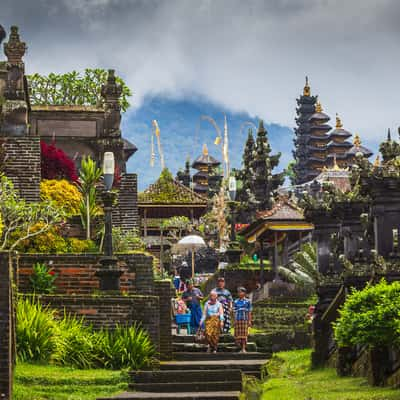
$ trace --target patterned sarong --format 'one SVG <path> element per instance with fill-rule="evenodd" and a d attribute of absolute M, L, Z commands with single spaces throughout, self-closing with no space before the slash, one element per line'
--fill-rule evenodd
<path fill-rule="evenodd" d="M 249 327 L 248 325 L 248 321 L 246 320 L 237 320 L 239 321 L 235 321 L 234 328 L 234 336 L 236 341 L 247 340 Z"/>
<path fill-rule="evenodd" d="M 208 344 L 209 344 L 212 349 L 216 350 L 218 346 L 220 334 L 220 320 L 218 316 L 210 316 L 205 322 L 205 336 L 207 343 Z"/>
<path fill-rule="evenodd" d="M 224 314 L 224 318 L 223 333 L 229 333 L 231 326 L 231 317 L 230 312 L 229 303 L 225 301 L 222 301 L 222 303 Z"/>

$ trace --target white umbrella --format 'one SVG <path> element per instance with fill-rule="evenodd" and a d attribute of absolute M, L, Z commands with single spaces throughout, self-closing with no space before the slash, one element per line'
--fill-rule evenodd
<path fill-rule="evenodd" d="M 194 276 L 195 264 L 194 251 L 200 248 L 206 247 L 206 243 L 204 242 L 203 238 L 197 235 L 188 235 L 181 239 L 177 244 L 177 248 L 179 249 L 186 250 L 190 250 L 192 254 L 192 279 Z"/>

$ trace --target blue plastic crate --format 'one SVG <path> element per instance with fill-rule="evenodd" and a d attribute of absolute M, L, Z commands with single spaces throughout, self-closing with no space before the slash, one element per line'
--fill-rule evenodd
<path fill-rule="evenodd" d="M 191 318 L 191 314 L 177 314 L 175 317 L 176 323 L 179 324 L 186 324 L 190 323 Z"/>

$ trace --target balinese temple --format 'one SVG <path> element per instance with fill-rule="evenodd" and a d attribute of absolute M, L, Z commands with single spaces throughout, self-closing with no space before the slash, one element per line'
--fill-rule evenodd
<path fill-rule="evenodd" d="M 294 204 L 286 197 L 281 197 L 271 209 L 257 213 L 257 217 L 255 221 L 240 231 L 240 235 L 249 243 L 257 243 L 262 252 L 271 263 L 275 276 L 277 276 L 278 266 L 283 266 L 287 264 L 294 253 L 299 250 L 301 243 L 311 240 L 310 234 L 314 228 L 313 224 L 307 222 L 301 209 Z"/>
<path fill-rule="evenodd" d="M 358 153 L 360 153 L 366 158 L 368 158 L 372 156 L 373 152 L 367 148 L 363 146 L 362 145 L 360 137 L 357 133 L 354 138 L 353 145 L 348 151 L 347 154 L 347 166 L 351 166 L 355 161 L 355 158 Z"/>
<path fill-rule="evenodd" d="M 209 154 L 207 146 L 204 143 L 202 155 L 197 158 L 192 164 L 192 168 L 198 171 L 194 174 L 192 178 L 193 182 L 193 188 L 194 192 L 198 193 L 206 197 L 211 198 L 214 194 L 218 192 L 220 184 L 222 180 L 222 176 L 219 170 L 221 163 Z"/>
<path fill-rule="evenodd" d="M 295 184 L 301 184 L 307 182 L 309 179 L 308 173 L 309 169 L 307 165 L 308 153 L 308 141 L 310 134 L 310 124 L 309 119 L 315 112 L 315 105 L 317 101 L 317 96 L 311 96 L 311 92 L 308 80 L 306 76 L 306 83 L 303 90 L 303 94 L 297 99 L 296 120 L 297 127 L 293 130 L 296 136 L 294 140 L 295 148 L 293 154 L 295 161 L 294 169 L 295 175 Z"/>
<path fill-rule="evenodd" d="M 336 115 L 336 124 L 335 129 L 331 131 L 329 136 L 331 140 L 327 146 L 327 150 L 328 154 L 327 159 L 327 164 L 330 166 L 337 165 L 342 168 L 346 168 L 352 160 L 352 155 L 348 152 L 354 145 L 350 142 L 346 140 L 352 136 L 352 134 L 343 128 L 342 122 L 338 115 Z"/>
<path fill-rule="evenodd" d="M 369 158 L 373 153 L 362 145 L 358 135 L 355 136 L 353 145 L 348 139 L 352 136 L 350 132 L 344 129 L 341 119 L 337 116 L 335 129 L 331 130 L 331 126 L 328 124 L 330 117 L 323 110 L 321 104 L 317 99 L 317 96 L 311 96 L 311 91 L 307 77 L 306 84 L 303 90 L 303 95 L 297 99 L 296 120 L 297 127 L 294 130 L 296 137 L 294 141 L 295 145 L 295 150 L 293 153 L 295 160 L 294 170 L 295 176 L 295 184 L 300 185 L 314 180 L 320 173 L 326 169 L 331 169 L 336 163 L 339 168 L 346 168 L 351 166 L 354 162 L 356 153 L 362 153 L 364 157 Z"/>

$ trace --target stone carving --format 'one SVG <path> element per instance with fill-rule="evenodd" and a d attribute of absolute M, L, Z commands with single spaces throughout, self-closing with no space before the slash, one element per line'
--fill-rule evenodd
<path fill-rule="evenodd" d="M 122 86 L 116 83 L 115 71 L 110 69 L 108 72 L 108 76 L 107 83 L 102 87 L 101 94 L 104 99 L 105 126 L 104 131 L 104 136 L 113 137 L 119 137 L 121 134 L 120 128 L 121 114 L 121 107 L 119 101 L 122 91 Z"/>

